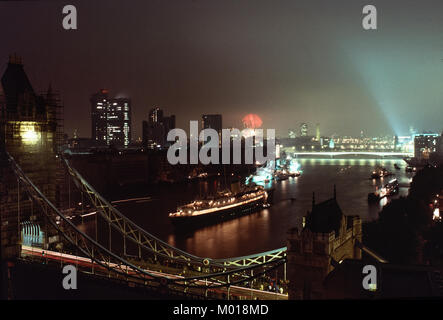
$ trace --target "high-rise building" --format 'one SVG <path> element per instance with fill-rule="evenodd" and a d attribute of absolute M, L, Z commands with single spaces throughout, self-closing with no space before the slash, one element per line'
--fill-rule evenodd
<path fill-rule="evenodd" d="M 157 107 L 155 107 L 149 111 L 148 116 L 148 121 L 143 121 L 142 125 L 143 137 L 143 144 L 144 146 L 152 149 L 165 147 L 168 145 L 167 136 L 169 131 L 175 128 L 175 114 L 168 117 L 163 115 L 163 110 Z"/>
<path fill-rule="evenodd" d="M 220 114 L 205 114 L 203 115 L 202 116 L 202 129 L 206 129 L 210 128 L 215 130 L 218 132 L 220 140 L 218 141 L 221 141 L 222 129 L 222 115 Z M 205 139 L 206 141 L 206 136 Z"/>
<path fill-rule="evenodd" d="M 205 115 L 206 114 L 202 115 L 202 129 L 205 129 L 210 128 L 214 129 L 221 134 L 222 128 L 222 115 L 218 114 L 212 114 L 208 115 L 208 114 Z"/>
<path fill-rule="evenodd" d="M 321 136 L 320 131 L 320 125 L 318 122 L 316 125 L 316 141 L 320 141 Z"/>
<path fill-rule="evenodd" d="M 163 110 L 157 107 L 155 107 L 149 111 L 148 118 L 149 122 L 154 123 L 161 123 L 163 120 Z"/>
<path fill-rule="evenodd" d="M 439 142 L 440 137 L 438 134 L 434 134 L 428 133 L 430 134 L 425 134 L 415 135 L 414 140 L 414 156 L 419 160 L 428 160 L 431 154 L 436 153 Z"/>
<path fill-rule="evenodd" d="M 102 89 L 97 93 L 93 94 L 90 99 L 91 105 L 92 135 L 92 139 L 98 143 L 102 143 L 108 145 L 113 145 L 117 147 L 126 147 L 131 143 L 131 100 L 127 98 L 108 98 L 108 90 Z"/>
<path fill-rule="evenodd" d="M 307 136 L 308 131 L 308 127 L 307 123 L 302 123 L 300 127 L 300 130 L 301 136 Z"/>

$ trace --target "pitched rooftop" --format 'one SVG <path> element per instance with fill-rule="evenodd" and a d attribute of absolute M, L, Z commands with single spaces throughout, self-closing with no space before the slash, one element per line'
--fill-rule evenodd
<path fill-rule="evenodd" d="M 340 229 L 343 213 L 341 209 L 336 200 L 336 196 L 335 185 L 334 188 L 334 194 L 333 198 L 327 200 L 317 204 L 315 204 L 315 195 L 313 195 L 313 204 L 311 212 L 308 212 L 306 219 L 306 228 L 315 233 L 329 233 L 333 231 L 338 234 Z"/>

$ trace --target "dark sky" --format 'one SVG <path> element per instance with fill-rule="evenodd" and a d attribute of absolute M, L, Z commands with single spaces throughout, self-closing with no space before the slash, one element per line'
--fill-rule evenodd
<path fill-rule="evenodd" d="M 299 128 L 300 122 L 309 122 L 312 133 L 316 122 L 320 123 L 322 134 L 359 134 L 361 129 L 369 135 L 386 134 L 406 134 L 410 125 L 422 130 L 441 130 L 443 126 L 443 1 L 391 0 L 376 1 L 344 0 L 268 1 L 254 0 L 181 0 L 135 1 L 111 0 L 57 1 L 40 1 L 0 2 L 0 73 L 4 71 L 9 53 L 17 52 L 23 57 L 25 68 L 36 90 L 45 90 L 49 83 L 62 92 L 65 108 L 65 130 L 71 137 L 74 129 L 78 128 L 80 136 L 90 136 L 90 113 L 89 96 L 100 88 L 108 88 L 112 95 L 123 95 L 132 98 L 134 139 L 141 135 L 141 124 L 151 106 L 160 106 L 168 114 L 176 114 L 178 126 L 187 129 L 190 120 L 199 120 L 202 113 L 223 113 L 224 126 L 241 127 L 241 118 L 248 113 L 257 113 L 263 120 L 264 128 L 276 128 L 279 135 L 286 136 L 289 128 Z M 377 5 L 379 30 L 366 32 L 361 28 L 362 7 L 367 4 Z M 78 9 L 78 30 L 68 32 L 62 28 L 62 7 L 73 3 Z"/>

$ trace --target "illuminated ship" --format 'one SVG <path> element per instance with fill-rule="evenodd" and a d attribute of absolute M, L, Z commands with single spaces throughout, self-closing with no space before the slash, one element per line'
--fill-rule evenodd
<path fill-rule="evenodd" d="M 397 179 L 393 179 L 383 187 L 379 189 L 377 187 L 377 190 L 373 193 L 368 194 L 368 202 L 375 202 L 385 197 L 389 197 L 398 194 L 399 190 L 399 184 Z"/>
<path fill-rule="evenodd" d="M 246 180 L 247 183 L 251 182 L 257 184 L 268 183 L 273 180 L 279 181 L 286 180 L 290 177 L 294 178 L 300 176 L 302 172 L 300 169 L 300 165 L 297 161 L 288 158 L 286 164 L 283 166 L 276 166 L 275 162 L 273 161 L 266 165 L 267 166 L 258 167 L 255 174 L 249 176 Z"/>
<path fill-rule="evenodd" d="M 286 180 L 288 179 L 290 175 L 287 173 L 283 171 L 280 171 L 275 174 L 277 179 L 277 181 L 281 181 Z"/>
<path fill-rule="evenodd" d="M 178 207 L 176 212 L 168 214 L 171 221 L 175 226 L 179 225 L 198 226 L 216 223 L 250 213 L 269 206 L 268 199 L 268 193 L 262 186 L 249 186 L 237 187 L 237 191 L 228 191 L 220 192 L 215 196 L 207 199 L 197 200 L 183 206 Z"/>

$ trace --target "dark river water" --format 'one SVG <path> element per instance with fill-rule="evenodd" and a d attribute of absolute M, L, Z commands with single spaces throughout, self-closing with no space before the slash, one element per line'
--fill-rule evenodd
<path fill-rule="evenodd" d="M 115 204 L 119 210 L 147 231 L 174 246 L 201 257 L 220 258 L 241 256 L 275 249 L 286 245 L 286 231 L 292 227 L 301 227 L 302 218 L 312 206 L 312 193 L 315 192 L 316 203 L 333 197 L 333 186 L 336 185 L 338 202 L 345 215 L 359 215 L 365 221 L 376 219 L 381 208 L 389 200 L 383 199 L 380 204 L 368 206 L 367 193 L 375 191 L 375 186 L 389 181 L 393 176 L 377 182 L 369 178 L 371 172 L 379 164 L 394 173 L 400 184 L 400 195 L 407 195 L 411 174 L 405 173 L 405 162 L 400 159 L 381 160 L 377 159 L 299 159 L 303 172 L 300 177 L 272 183 L 275 189 L 273 205 L 267 209 L 215 225 L 191 231 L 174 229 L 169 220 L 168 213 L 175 211 L 178 205 L 185 204 L 206 191 L 216 189 L 217 181 L 204 181 L 185 184 L 159 186 L 143 195 L 149 199 L 126 202 Z M 400 166 L 400 171 L 394 168 L 395 162 Z M 91 230 L 90 226 L 83 226 L 87 229 Z"/>

